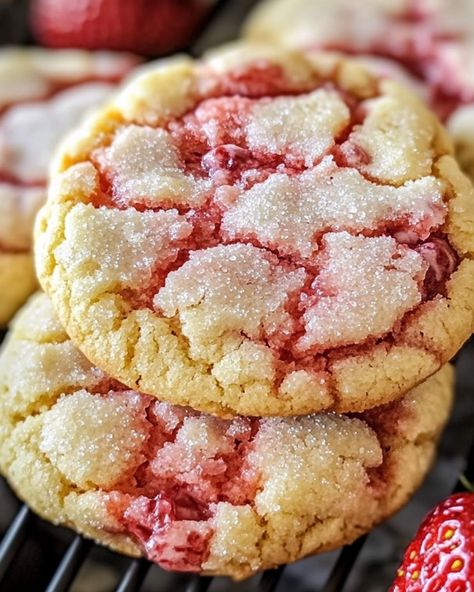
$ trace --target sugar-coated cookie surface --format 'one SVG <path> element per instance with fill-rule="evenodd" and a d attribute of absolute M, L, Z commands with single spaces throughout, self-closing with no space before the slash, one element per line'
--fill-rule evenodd
<path fill-rule="evenodd" d="M 448 415 L 452 397 L 452 370 L 447 366 L 397 402 L 351 417 L 331 413 L 291 418 L 237 418 L 226 420 L 159 402 L 154 398 L 128 389 L 99 371 L 76 349 L 57 320 L 45 295 L 36 295 L 17 317 L 0 356 L 0 468 L 15 490 L 38 514 L 58 524 L 65 524 L 110 547 L 131 555 L 143 555 L 169 569 L 246 577 L 259 570 L 348 543 L 397 510 L 405 502 L 424 477 L 432 459 L 438 435 Z"/>
<path fill-rule="evenodd" d="M 372 67 L 386 75 L 406 82 L 419 92 L 445 121 L 456 146 L 457 155 L 464 170 L 474 179 L 474 3 L 470 0 L 367 0 L 362 3 L 351 0 L 266 0 L 259 3 L 246 24 L 245 33 L 249 38 L 285 44 L 291 47 L 312 50 L 325 48 L 360 56 Z"/>
<path fill-rule="evenodd" d="M 31 250 L 33 219 L 46 198 L 46 182 L 50 158 L 62 135 L 76 125 L 84 113 L 108 99 L 115 85 L 137 61 L 133 56 L 105 52 L 59 51 L 32 49 L 9 48 L 0 50 L 0 324 L 6 323 L 14 312 L 36 288 Z"/>
<path fill-rule="evenodd" d="M 350 61 L 325 55 L 314 57 L 257 45 L 222 48 L 199 63 L 186 58 L 173 60 L 135 80 L 110 105 L 71 136 L 56 160 L 48 203 L 39 216 L 36 231 L 36 256 L 39 278 L 72 339 L 90 360 L 121 382 L 166 401 L 221 415 L 291 415 L 323 410 L 358 411 L 395 399 L 439 369 L 471 334 L 473 322 L 474 246 L 474 196 L 472 186 L 459 170 L 442 127 L 418 99 L 391 81 L 378 79 Z"/>

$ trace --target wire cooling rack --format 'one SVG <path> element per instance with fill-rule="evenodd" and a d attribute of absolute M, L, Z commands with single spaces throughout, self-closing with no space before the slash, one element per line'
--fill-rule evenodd
<path fill-rule="evenodd" d="M 130 559 L 100 548 L 90 541 L 65 529 L 48 525 L 17 500 L 2 480 L 0 480 L 0 534 L 6 520 L 7 526 L 0 541 L 0 592 L 140 592 L 293 592 L 349 592 L 351 575 L 357 570 L 357 559 L 361 553 L 377 546 L 376 533 L 361 538 L 337 552 L 328 555 L 322 564 L 299 562 L 303 566 L 299 571 L 285 566 L 265 572 L 244 583 L 234 583 L 226 579 L 168 573 L 143 559 Z M 454 459 L 454 464 L 442 479 L 451 479 L 451 484 L 455 482 L 455 474 L 462 469 L 469 480 L 474 481 L 474 442 L 469 453 L 464 454 L 469 444 L 458 440 L 471 440 L 473 431 L 474 403 L 465 400 L 474 396 L 474 379 L 472 371 L 473 349 L 467 345 L 464 352 L 462 400 L 457 409 L 457 423 L 451 430 L 451 443 L 444 443 L 448 458 Z M 207 48 L 236 37 L 243 19 L 256 0 L 217 0 L 205 26 L 189 49 L 190 54 L 198 55 Z M 0 41 L 4 43 L 31 43 L 31 37 L 24 21 L 26 0 L 0 0 Z M 383 584 L 371 582 L 376 570 L 372 570 L 370 562 L 363 581 L 352 585 L 351 592 L 378 592 L 384 589 Z M 429 503 L 424 502 L 423 512 L 450 491 L 449 482 L 440 487 L 438 478 L 438 487 L 431 488 Z M 317 587 L 303 583 L 312 579 L 303 577 L 302 573 L 320 569 L 324 572 Z M 8 9 L 16 2 L 21 8 L 21 15 Z M 454 487 L 455 492 L 464 488 L 459 480 Z M 416 528 L 416 520 L 410 527 L 412 533 Z M 399 547 L 403 549 L 405 541 Z"/>

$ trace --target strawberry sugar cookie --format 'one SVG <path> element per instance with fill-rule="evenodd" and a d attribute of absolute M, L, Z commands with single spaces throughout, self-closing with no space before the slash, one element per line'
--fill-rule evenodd
<path fill-rule="evenodd" d="M 258 4 L 245 26 L 245 35 L 250 38 L 307 50 L 329 49 L 359 56 L 377 70 L 413 86 L 438 113 L 445 122 L 456 146 L 457 156 L 465 172 L 474 180 L 474 3 L 470 0 L 367 0 L 362 3 L 351 0 L 267 0 Z"/>
<path fill-rule="evenodd" d="M 123 77 L 137 61 L 132 56 L 116 54 L 69 51 L 59 52 L 37 49 L 2 49 L 0 53 L 0 324 L 5 324 L 16 310 L 36 287 L 31 250 L 33 221 L 38 209 L 46 199 L 46 180 L 50 157 L 60 137 L 74 125 L 85 111 L 100 104 L 109 97 L 115 83 Z"/>
<path fill-rule="evenodd" d="M 17 317 L 0 358 L 0 468 L 14 489 L 39 515 L 55 523 L 66 525 L 107 546 L 130 555 L 143 556 L 167 569 L 244 578 L 255 572 L 348 543 L 400 508 L 419 485 L 430 465 L 440 431 L 447 418 L 452 398 L 452 372 L 448 365 L 393 404 L 349 417 L 332 413 L 289 418 L 238 418 L 226 420 L 160 402 L 152 397 L 129 390 L 96 368 L 77 350 L 59 324 L 45 295 L 36 295 Z"/>
<path fill-rule="evenodd" d="M 474 198 L 472 186 L 459 170 L 442 126 L 420 100 L 393 82 L 377 78 L 349 60 L 326 56 L 313 57 L 257 45 L 222 48 L 198 63 L 186 58 L 171 61 L 136 79 L 105 108 L 71 136 L 56 159 L 48 203 L 39 216 L 36 231 L 36 260 L 40 279 L 71 339 L 96 365 L 127 386 L 163 400 L 223 416 L 304 414 L 324 410 L 359 411 L 394 400 L 441 368 L 472 333 L 474 300 Z"/>

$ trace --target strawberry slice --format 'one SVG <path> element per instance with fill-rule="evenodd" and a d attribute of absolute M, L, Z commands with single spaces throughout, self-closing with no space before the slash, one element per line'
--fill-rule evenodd
<path fill-rule="evenodd" d="M 31 10 L 32 26 L 37 38 L 42 44 L 52 47 L 77 47 L 89 49 L 103 49 L 124 50 L 146 55 L 162 55 L 184 47 L 189 43 L 201 24 L 212 3 L 210 0 L 73 0 L 33 0 Z"/>
<path fill-rule="evenodd" d="M 442 502 L 426 517 L 406 551 L 395 580 L 389 592 L 474 592 L 474 493 L 465 492 L 454 494 Z"/>

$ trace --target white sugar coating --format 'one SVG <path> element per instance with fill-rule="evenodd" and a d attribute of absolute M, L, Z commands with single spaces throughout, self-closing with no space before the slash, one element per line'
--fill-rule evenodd
<path fill-rule="evenodd" d="M 70 341 L 65 341 L 58 343 L 40 343 L 41 335 L 33 334 L 29 331 L 28 337 L 31 341 L 24 341 L 20 352 L 13 343 L 8 347 L 2 357 L 2 362 L 0 366 L 0 380 L 9 385 L 9 392 L 3 403 L 5 409 L 12 413 L 22 413 L 36 409 L 40 405 L 46 405 L 61 393 L 71 389 L 75 389 L 83 387 L 92 387 L 105 377 L 102 372 L 93 367 L 90 363 Z M 51 328 L 49 323 L 45 323 L 44 327 L 51 339 Z M 39 308 L 38 313 L 43 312 Z M 47 318 L 51 318 L 50 312 Z"/>
<path fill-rule="evenodd" d="M 232 144 L 242 145 L 245 140 L 245 132 L 243 128 L 248 120 L 249 113 L 251 106 L 255 104 L 255 100 L 249 99 L 245 97 L 233 96 L 235 97 L 222 97 L 206 100 L 199 104 L 194 112 L 195 120 L 191 119 L 186 122 L 187 127 L 195 134 L 199 136 L 203 135 L 210 148 L 215 148 L 228 143 L 230 134 L 232 140 Z"/>
<path fill-rule="evenodd" d="M 206 570 L 222 569 L 221 565 L 228 565 L 241 563 L 248 564 L 252 570 L 258 570 L 261 566 L 261 554 L 259 542 L 264 536 L 264 528 L 259 517 L 251 506 L 247 505 L 237 506 L 224 502 L 220 502 L 213 507 L 213 515 L 211 521 L 214 531 L 210 544 L 209 557 L 202 567 Z"/>
<path fill-rule="evenodd" d="M 82 85 L 65 90 L 55 95 L 52 99 L 35 103 L 20 104 L 11 108 L 7 112 L 0 120 L 0 168 L 26 182 L 46 181 L 49 163 L 54 150 L 62 136 L 73 127 L 79 123 L 86 112 L 92 108 L 97 107 L 109 97 L 113 89 L 113 85 L 96 82 Z"/>
<path fill-rule="evenodd" d="M 178 314 L 184 336 L 189 340 L 192 355 L 201 356 L 208 360 L 214 347 L 218 346 L 217 339 L 221 337 L 239 344 L 245 336 L 251 339 L 257 339 L 277 333 L 281 335 L 291 335 L 294 329 L 294 322 L 285 308 L 291 295 L 302 288 L 306 277 L 305 269 L 286 270 L 275 256 L 253 246 L 244 244 L 236 244 L 192 252 L 189 260 L 179 269 L 168 274 L 165 286 L 155 295 L 154 304 L 167 318 Z"/>
<path fill-rule="evenodd" d="M 107 538 L 111 536 L 109 533 L 119 532 L 121 526 L 119 521 L 116 516 L 109 512 L 108 505 L 108 498 L 102 491 L 95 489 L 90 489 L 83 492 L 70 491 L 64 499 L 64 508 L 70 520 L 76 523 L 83 532 L 91 532 L 91 529 L 97 529 L 96 532 L 100 532 Z M 124 551 L 126 554 L 128 546 L 129 552 L 133 553 L 133 543 L 124 540 Z"/>
<path fill-rule="evenodd" d="M 185 418 L 182 425 L 176 434 L 175 443 L 179 446 L 187 447 L 192 451 L 202 455 L 204 458 L 232 452 L 233 448 L 230 442 L 226 440 L 225 435 L 229 425 L 218 418 L 206 415 L 198 417 L 189 417 Z"/>
<path fill-rule="evenodd" d="M 471 325 L 462 294 L 467 260 L 469 232 L 462 212 L 468 211 L 468 188 L 462 185 L 448 138 L 434 114 L 393 81 L 375 76 L 342 54 L 293 53 L 278 47 L 260 50 L 256 43 L 249 61 L 231 58 L 222 71 L 207 59 L 174 63 L 144 75 L 86 124 L 55 158 L 48 203 L 38 218 L 35 250 L 39 278 L 71 335 L 82 350 L 114 378 L 159 399 L 217 415 L 286 416 L 325 410 L 359 411 L 394 399 L 431 373 L 465 340 L 465 332 L 437 327 L 449 299 L 449 323 L 458 323 L 450 292 L 457 293 L 466 331 Z M 166 180 L 170 172 L 208 189 L 201 194 L 193 185 L 178 204 L 169 190 L 153 199 L 153 177 Z M 176 209 L 179 240 L 159 236 L 144 217 Z M 436 256 L 438 282 L 419 246 L 436 238 L 454 252 L 455 266 L 436 242 L 429 254 Z M 176 78 L 179 109 L 162 107 L 161 90 L 167 94 L 169 77 Z M 330 249 L 324 235 L 344 234 L 361 245 Z M 297 84 L 288 72 L 294 59 L 306 71 Z M 392 357 L 400 362 L 396 380 L 385 371 Z M 105 211 L 92 220 L 91 209 Z M 134 219 L 124 225 L 127 210 Z M 243 348 L 253 341 L 260 348 Z M 313 153 L 312 144 L 323 144 Z"/>
<path fill-rule="evenodd" d="M 95 207 L 91 205 L 78 204 L 68 215 L 65 229 L 66 241 L 55 250 L 56 260 L 74 277 L 79 278 L 75 285 L 79 293 L 83 290 L 90 295 L 108 288 L 117 289 L 142 285 L 150 280 L 157 265 L 165 265 L 174 260 L 178 252 L 177 242 L 189 236 L 192 230 L 191 225 L 174 210 L 140 212 L 134 209 L 120 210 Z"/>
<path fill-rule="evenodd" d="M 64 342 L 66 338 L 64 329 L 56 315 L 52 313 L 52 305 L 42 292 L 39 292 L 29 298 L 28 303 L 35 311 L 35 318 L 41 319 L 41 323 L 30 323 L 28 315 L 17 315 L 10 325 L 10 329 L 14 327 L 15 335 L 20 339 L 24 339 L 40 343 L 52 343 L 60 344 Z M 77 350 L 79 364 L 84 364 L 87 376 L 92 368 L 91 363 Z M 103 376 L 102 371 L 94 370 L 92 376 Z M 72 353 L 68 357 L 69 360 L 74 360 Z M 80 382 L 78 387 L 83 387 L 86 385 Z M 46 364 L 41 368 L 47 369 Z"/>
<path fill-rule="evenodd" d="M 32 229 L 35 216 L 39 209 L 43 204 L 46 197 L 46 190 L 42 187 L 21 187 L 6 183 L 0 183 L 0 245 L 7 248 L 16 249 L 29 249 L 32 241 Z"/>
<path fill-rule="evenodd" d="M 219 456 L 232 453 L 234 449 L 233 440 L 226 438 L 227 423 L 211 416 L 198 416 L 194 417 L 186 417 L 177 431 L 175 441 L 165 443 L 163 447 L 158 450 L 152 462 L 151 467 L 153 473 L 162 477 L 167 476 L 175 478 L 178 471 L 183 474 L 197 469 L 196 477 L 199 477 L 205 467 L 215 474 L 225 468 L 225 464 L 219 461 Z M 206 463 L 206 461 L 216 459 L 216 463 Z M 189 481 L 194 481 L 193 477 L 189 476 Z"/>
<path fill-rule="evenodd" d="M 385 81 L 383 85 L 390 89 L 391 93 L 366 102 L 367 114 L 362 124 L 355 126 L 348 139 L 341 147 L 342 152 L 347 155 L 350 163 L 376 179 L 396 184 L 432 174 L 435 136 L 440 134 L 437 120 L 416 96 L 390 81 Z M 360 148 L 368 154 L 368 162 L 353 161 L 352 153 Z"/>
<path fill-rule="evenodd" d="M 122 202 L 140 201 L 152 207 L 168 205 L 180 205 L 197 206 L 202 204 L 210 185 L 208 181 L 197 180 L 183 172 L 179 155 L 168 132 L 163 129 L 131 125 L 118 130 L 110 147 L 96 152 L 96 158 L 105 172 L 111 174 L 115 198 Z"/>
<path fill-rule="evenodd" d="M 158 417 L 166 432 L 170 433 L 174 431 L 175 429 L 189 413 L 189 412 L 186 408 L 182 407 L 173 406 L 167 403 L 156 400 L 152 408 L 156 417 Z"/>
<path fill-rule="evenodd" d="M 256 466 L 261 473 L 264 486 L 255 498 L 255 507 L 260 515 L 266 516 L 283 511 L 302 516 L 302 500 L 307 511 L 318 507 L 318 517 L 322 519 L 334 516 L 344 517 L 357 509 L 353 504 L 359 504 L 364 495 L 368 481 L 367 468 L 379 466 L 382 461 L 382 450 L 376 434 L 363 422 L 357 419 L 328 414 L 285 419 L 275 418 L 262 419 L 248 461 Z M 344 496 L 335 496 L 335 491 L 346 491 Z"/>
<path fill-rule="evenodd" d="M 322 372 L 321 373 L 311 370 L 297 370 L 288 373 L 282 381 L 279 387 L 279 394 L 281 397 L 298 398 L 303 401 L 305 397 L 321 400 L 322 404 L 331 405 L 331 396 L 328 390 L 326 375 Z"/>
<path fill-rule="evenodd" d="M 446 213 L 446 207 L 443 202 L 443 187 L 440 181 L 431 176 L 408 182 L 400 187 L 376 184 L 367 180 L 355 169 L 337 167 L 331 157 L 327 157 L 313 169 L 297 175 L 273 174 L 262 183 L 255 184 L 251 189 L 241 192 L 224 213 L 222 227 L 227 236 L 232 239 L 238 238 L 243 239 L 257 237 L 262 244 L 276 249 L 282 254 L 288 255 L 295 254 L 308 259 L 318 250 L 315 238 L 317 233 L 327 230 L 350 230 L 354 232 L 376 229 L 378 225 L 398 221 L 408 221 L 417 233 L 416 224 L 424 222 L 421 240 L 443 223 Z"/>
<path fill-rule="evenodd" d="M 296 97 L 270 99 L 261 101 L 253 108 L 247 128 L 248 145 L 253 150 L 259 150 L 285 156 L 287 158 L 292 157 L 296 160 L 303 160 L 308 168 L 334 145 L 334 139 L 350 122 L 350 111 L 341 98 L 340 94 L 335 91 L 320 89 L 307 95 Z"/>
<path fill-rule="evenodd" d="M 147 399 L 137 393 L 113 393 L 101 396 L 82 390 L 68 396 L 63 397 L 49 410 L 43 416 L 43 426 L 41 431 L 40 448 L 54 466 L 60 470 L 65 477 L 82 488 L 98 487 L 111 488 L 117 481 L 126 479 L 145 459 L 142 449 L 148 437 L 151 426 L 146 419 L 146 405 Z"/>
<path fill-rule="evenodd" d="M 379 337 L 391 330 L 396 322 L 406 313 L 422 301 L 419 286 L 428 268 L 422 256 L 390 237 L 369 238 L 352 236 L 346 232 L 329 233 L 324 236 L 319 262 L 321 266 L 320 271 L 312 286 L 315 301 L 310 301 L 303 317 L 305 333 L 296 343 L 296 351 L 318 350 L 361 342 L 370 337 Z"/>

